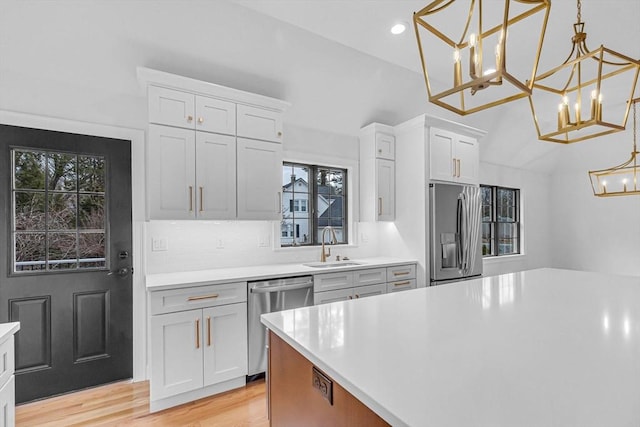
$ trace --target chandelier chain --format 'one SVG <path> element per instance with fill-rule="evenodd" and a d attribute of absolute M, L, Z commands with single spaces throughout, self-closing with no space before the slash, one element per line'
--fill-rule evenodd
<path fill-rule="evenodd" d="M 581 19 L 581 0 L 577 0 L 577 21 L 578 23 L 582 22 Z"/>

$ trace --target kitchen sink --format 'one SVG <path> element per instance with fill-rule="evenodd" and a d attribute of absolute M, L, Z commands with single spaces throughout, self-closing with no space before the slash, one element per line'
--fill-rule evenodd
<path fill-rule="evenodd" d="M 362 263 L 350 261 L 338 261 L 334 262 L 318 262 L 302 264 L 305 266 L 316 268 L 334 268 L 347 266 L 362 265 Z"/>

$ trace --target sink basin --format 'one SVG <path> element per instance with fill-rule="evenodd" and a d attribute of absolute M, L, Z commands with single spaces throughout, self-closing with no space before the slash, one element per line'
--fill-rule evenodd
<path fill-rule="evenodd" d="M 305 266 L 316 268 L 334 268 L 348 266 L 361 265 L 362 263 L 351 261 L 338 261 L 334 262 L 318 262 L 302 264 Z"/>

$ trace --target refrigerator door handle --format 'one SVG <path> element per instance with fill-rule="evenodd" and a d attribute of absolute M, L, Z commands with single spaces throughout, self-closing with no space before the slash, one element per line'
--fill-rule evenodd
<path fill-rule="evenodd" d="M 457 243 L 456 241 L 457 251 L 457 263 L 458 268 L 462 269 L 463 251 L 463 232 L 462 228 L 463 216 L 463 205 L 461 197 L 463 195 L 459 195 L 457 202 L 456 227 L 456 235 Z"/>

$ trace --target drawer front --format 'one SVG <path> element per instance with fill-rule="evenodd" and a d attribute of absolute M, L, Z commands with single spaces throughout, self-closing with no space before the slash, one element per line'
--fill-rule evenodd
<path fill-rule="evenodd" d="M 386 268 L 377 268 L 375 269 L 358 270 L 354 271 L 354 286 L 359 286 L 375 284 L 384 283 L 387 281 L 386 276 Z"/>
<path fill-rule="evenodd" d="M 389 282 L 399 281 L 416 278 L 416 264 L 406 264 L 408 265 L 403 265 L 391 267 L 387 267 L 386 272 L 386 281 Z"/>
<path fill-rule="evenodd" d="M 12 334 L 5 342 L 0 345 L 0 387 L 8 381 L 14 373 L 14 337 Z"/>
<path fill-rule="evenodd" d="M 353 279 L 353 271 L 345 271 L 341 272 L 314 275 L 314 292 L 319 292 L 353 287 L 354 280 Z"/>
<path fill-rule="evenodd" d="M 282 113 L 274 111 L 257 108 L 239 104 L 237 107 L 237 136 L 281 143 L 283 139 Z"/>
<path fill-rule="evenodd" d="M 151 314 L 153 315 L 187 310 L 243 302 L 247 300 L 247 282 L 232 283 L 215 285 L 209 285 L 162 291 L 151 292 Z"/>
<path fill-rule="evenodd" d="M 416 279 L 408 279 L 404 280 L 400 280 L 393 282 L 387 283 L 387 293 L 402 291 L 412 289 L 417 289 L 417 284 Z"/>
<path fill-rule="evenodd" d="M 349 300 L 353 298 L 353 288 L 348 288 L 346 289 L 341 289 L 329 291 L 322 292 L 318 292 L 314 293 L 314 305 L 316 305 L 341 301 Z"/>
<path fill-rule="evenodd" d="M 355 287 L 353 291 L 354 293 L 354 298 L 363 298 L 377 295 L 381 295 L 386 293 L 387 287 L 388 286 L 384 283 L 380 284 L 364 286 Z"/>

